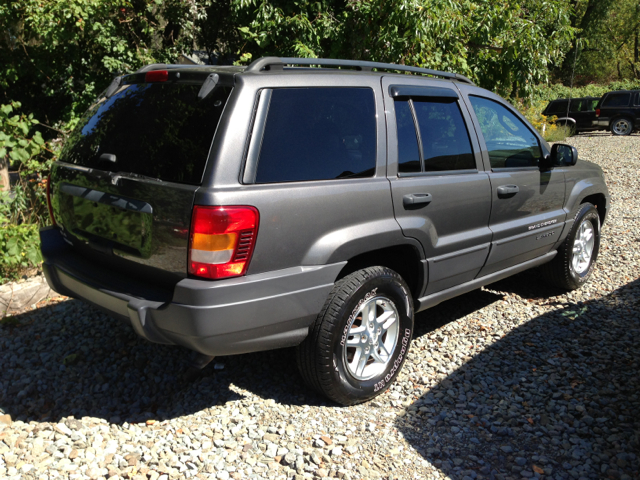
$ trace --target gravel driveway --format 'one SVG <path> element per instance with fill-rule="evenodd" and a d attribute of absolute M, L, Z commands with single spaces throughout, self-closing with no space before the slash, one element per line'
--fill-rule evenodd
<path fill-rule="evenodd" d="M 180 348 L 150 344 L 136 337 L 132 329 L 75 300 L 61 299 L 4 320 L 0 326 L 0 478 L 194 478 L 445 478 L 464 479 L 497 478 L 640 478 L 640 323 L 638 305 L 640 301 L 640 138 L 591 134 L 570 139 L 582 155 L 604 167 L 613 201 L 594 278 L 585 288 L 567 295 L 544 285 L 535 269 L 450 301 L 418 315 L 416 337 L 399 381 L 386 393 L 366 405 L 338 408 L 304 387 L 297 372 L 292 349 L 216 359 L 195 382 L 182 379 L 190 353 Z"/>

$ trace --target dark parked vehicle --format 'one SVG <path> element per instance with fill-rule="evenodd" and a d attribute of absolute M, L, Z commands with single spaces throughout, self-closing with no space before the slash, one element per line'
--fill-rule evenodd
<path fill-rule="evenodd" d="M 600 129 L 608 129 L 615 135 L 629 135 L 635 130 L 640 129 L 640 90 L 623 90 L 605 93 L 596 107 L 596 119 L 593 125 Z"/>
<path fill-rule="evenodd" d="M 357 61 L 268 57 L 244 67 L 151 65 L 116 80 L 89 110 L 51 170 L 49 201 L 54 226 L 41 230 L 44 271 L 51 286 L 60 293 L 85 300 L 130 323 L 138 334 L 153 342 L 180 345 L 200 353 L 197 363 L 203 366 L 215 356 L 297 346 L 299 370 L 308 384 L 337 402 L 351 405 L 375 397 L 393 382 L 406 359 L 414 329 L 414 313 L 529 268 L 543 265 L 548 279 L 564 289 L 577 289 L 590 277 L 598 254 L 601 228 L 609 207 L 609 196 L 601 168 L 579 158 L 575 148 L 557 143 L 551 148 L 511 104 L 460 75 L 406 66 Z"/>
<path fill-rule="evenodd" d="M 567 125 L 571 127 L 574 133 L 585 131 L 590 131 L 597 130 L 599 127 L 592 124 L 596 118 L 595 108 L 600 98 L 598 97 L 584 97 L 571 99 L 569 104 L 569 99 L 557 99 L 550 102 L 542 113 L 545 116 L 557 116 L 556 123 L 560 125 Z"/>

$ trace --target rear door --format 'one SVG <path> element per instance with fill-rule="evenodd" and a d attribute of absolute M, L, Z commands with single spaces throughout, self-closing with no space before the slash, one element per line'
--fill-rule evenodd
<path fill-rule="evenodd" d="M 460 89 L 479 128 L 478 135 L 486 168 L 491 182 L 492 207 L 489 225 L 493 235 L 490 255 L 479 276 L 483 276 L 540 256 L 550 251 L 562 231 L 566 216 L 563 208 L 565 192 L 565 181 L 563 172 L 540 168 L 542 156 L 548 154 L 547 150 L 533 130 L 512 108 L 498 96 L 474 87 L 460 85 Z"/>
<path fill-rule="evenodd" d="M 460 100 L 458 92 L 452 82 L 423 79 L 407 79 L 396 76 L 387 76 L 382 79 L 389 142 L 387 175 L 391 184 L 394 212 L 405 236 L 416 238 L 422 244 L 428 263 L 428 282 L 424 295 L 431 294 L 473 279 L 485 263 L 489 250 L 491 235 L 488 225 L 491 206 L 491 191 L 488 176 L 484 171 L 476 135 L 467 112 Z"/>
<path fill-rule="evenodd" d="M 86 253 L 102 259 L 114 258 L 113 266 L 134 262 L 186 277 L 189 228 L 194 195 L 201 183 L 210 147 L 218 122 L 231 91 L 232 78 L 223 79 L 208 97 L 199 100 L 198 93 L 208 72 L 198 73 L 169 71 L 166 76 L 159 75 L 161 82 L 147 82 L 144 73 L 127 76 L 117 91 L 108 98 L 102 97 L 90 108 L 67 142 L 59 162 L 55 162 L 52 174 L 52 201 L 55 219 L 67 241 Z"/>

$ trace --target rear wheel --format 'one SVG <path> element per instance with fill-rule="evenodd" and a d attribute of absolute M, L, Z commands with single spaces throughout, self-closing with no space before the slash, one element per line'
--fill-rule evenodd
<path fill-rule="evenodd" d="M 600 240 L 600 219 L 596 209 L 590 202 L 581 205 L 577 213 L 572 227 L 568 235 L 559 249 L 557 255 L 553 260 L 542 267 L 545 276 L 550 283 L 567 290 L 577 289 L 587 282 L 593 271 L 599 250 Z"/>
<path fill-rule="evenodd" d="M 630 135 L 633 129 L 633 124 L 631 120 L 625 117 L 624 117 L 613 120 L 610 126 L 611 132 L 615 135 L 623 136 Z"/>
<path fill-rule="evenodd" d="M 338 281 L 334 287 L 304 342 L 298 348 L 298 367 L 307 384 L 337 403 L 349 405 L 367 401 L 385 391 L 396 378 L 406 358 L 413 332 L 413 305 L 409 288 L 401 277 L 393 270 L 377 266 L 357 271 Z"/>

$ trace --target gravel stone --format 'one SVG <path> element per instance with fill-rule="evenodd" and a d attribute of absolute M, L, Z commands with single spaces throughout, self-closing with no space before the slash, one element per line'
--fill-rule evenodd
<path fill-rule="evenodd" d="M 569 294 L 547 286 L 537 270 L 527 271 L 417 314 L 415 338 L 397 382 L 371 403 L 340 408 L 302 386 L 291 349 L 215 359 L 224 369 L 209 365 L 194 382 L 183 379 L 191 353 L 181 348 L 152 344 L 136 337 L 131 328 L 76 300 L 57 297 L 14 314 L 11 322 L 0 322 L 0 479 L 72 478 L 173 480 L 182 478 L 221 479 L 407 479 L 411 478 L 508 479 L 541 477 L 558 480 L 607 478 L 624 479 L 640 478 L 640 376 L 640 175 L 640 134 L 620 138 L 597 132 L 568 138 L 583 157 L 604 167 L 613 202 L 602 235 L 598 263 L 590 283 Z"/>

